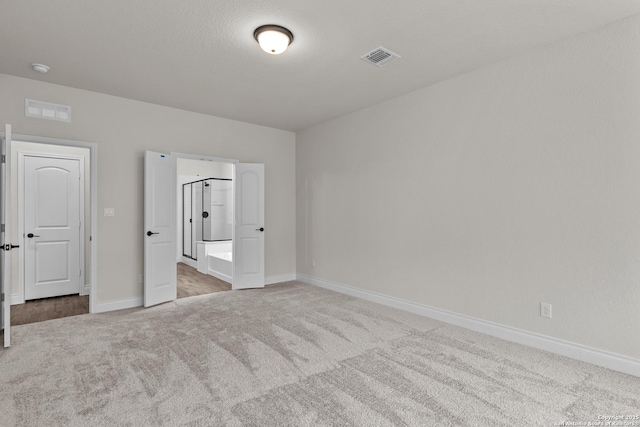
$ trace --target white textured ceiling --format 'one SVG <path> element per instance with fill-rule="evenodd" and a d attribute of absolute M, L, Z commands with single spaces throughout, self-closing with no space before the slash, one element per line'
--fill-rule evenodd
<path fill-rule="evenodd" d="M 0 0 L 0 73 L 14 75 L 294 131 L 391 98 L 477 68 L 574 35 L 640 12 L 640 0 L 357 0 L 18 0 Z M 253 29 L 264 24 L 284 25 L 294 33 L 295 39 L 288 51 L 278 57 L 263 53 L 253 39 Z M 400 55 L 401 59 L 379 69 L 358 58 L 380 45 Z M 30 67 L 31 62 L 41 62 L 52 67 L 48 75 L 36 74 Z"/>

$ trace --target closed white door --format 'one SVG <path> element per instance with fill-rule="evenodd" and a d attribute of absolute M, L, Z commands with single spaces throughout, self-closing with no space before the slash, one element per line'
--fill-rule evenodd
<path fill-rule="evenodd" d="M 260 288 L 265 286 L 264 252 L 265 225 L 264 220 L 264 164 L 236 164 L 234 179 L 235 216 L 233 242 L 233 289 Z"/>
<path fill-rule="evenodd" d="M 146 307 L 177 299 L 177 265 L 175 257 L 177 241 L 176 204 L 177 181 L 176 158 L 168 154 L 146 151 L 145 155 L 144 208 L 145 238 L 144 251 L 144 306 Z"/>
<path fill-rule="evenodd" d="M 81 232 L 81 164 L 79 159 L 56 158 L 24 155 L 24 234 L 25 300 L 80 293 L 82 272 L 80 246 Z"/>

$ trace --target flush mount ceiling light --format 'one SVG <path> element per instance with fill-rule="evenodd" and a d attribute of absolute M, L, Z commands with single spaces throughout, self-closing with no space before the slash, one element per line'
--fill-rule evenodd
<path fill-rule="evenodd" d="M 275 55 L 283 53 L 292 42 L 294 38 L 292 32 L 282 26 L 274 25 L 265 25 L 257 28 L 254 32 L 254 37 L 264 52 Z"/>
<path fill-rule="evenodd" d="M 42 64 L 36 63 L 32 63 L 31 66 L 34 71 L 41 73 L 46 73 L 49 71 L 50 67 L 47 66 Z"/>

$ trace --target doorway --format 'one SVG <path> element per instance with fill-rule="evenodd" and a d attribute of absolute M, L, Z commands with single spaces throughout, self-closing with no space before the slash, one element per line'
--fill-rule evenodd
<path fill-rule="evenodd" d="M 10 271 L 11 322 L 17 325 L 87 313 L 91 312 L 91 288 L 96 260 L 93 256 L 92 245 L 95 240 L 94 223 L 92 204 L 95 199 L 95 177 L 92 166 L 96 156 L 94 144 L 45 138 L 15 135 L 7 148 L 8 154 L 10 216 L 6 226 L 10 229 L 13 242 L 20 246 L 12 251 L 9 263 Z"/>
<path fill-rule="evenodd" d="M 177 264 L 177 298 L 182 298 L 230 290 L 232 281 L 232 266 L 231 257 L 233 245 L 233 164 L 224 162 L 177 158 Z M 215 255 L 221 259 L 219 263 L 210 259 Z"/>
<path fill-rule="evenodd" d="M 208 264 L 218 258 L 225 258 L 231 265 L 232 289 L 264 288 L 265 284 L 264 251 L 265 246 L 264 207 L 264 164 L 239 163 L 235 160 L 176 153 L 167 154 L 158 152 L 146 151 L 144 162 L 144 306 L 147 307 L 177 299 L 177 266 L 175 262 L 178 251 L 178 229 L 183 227 L 182 221 L 178 224 L 178 207 L 177 159 L 184 159 L 214 161 L 232 164 L 233 176 L 232 194 L 233 206 L 232 247 L 229 256 L 216 257 L 207 255 L 205 245 L 197 245 L 196 251 L 205 250 L 203 256 L 197 255 L 197 259 Z"/>

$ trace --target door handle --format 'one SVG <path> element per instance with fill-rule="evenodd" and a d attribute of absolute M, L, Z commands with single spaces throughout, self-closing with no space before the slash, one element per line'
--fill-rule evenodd
<path fill-rule="evenodd" d="M 160 234 L 159 232 L 155 232 L 147 231 L 147 236 L 151 236 L 155 234 Z"/>
<path fill-rule="evenodd" d="M 32 233 L 28 233 L 27 236 L 28 238 L 39 237 L 40 237 L 39 235 L 35 235 Z"/>
<path fill-rule="evenodd" d="M 7 244 L 5 245 L 0 247 L 2 250 L 9 251 L 12 249 L 17 248 L 19 248 L 19 245 Z"/>
<path fill-rule="evenodd" d="M 257 231 L 264 232 L 264 228 L 262 227 L 257 229 L 255 230 Z"/>

